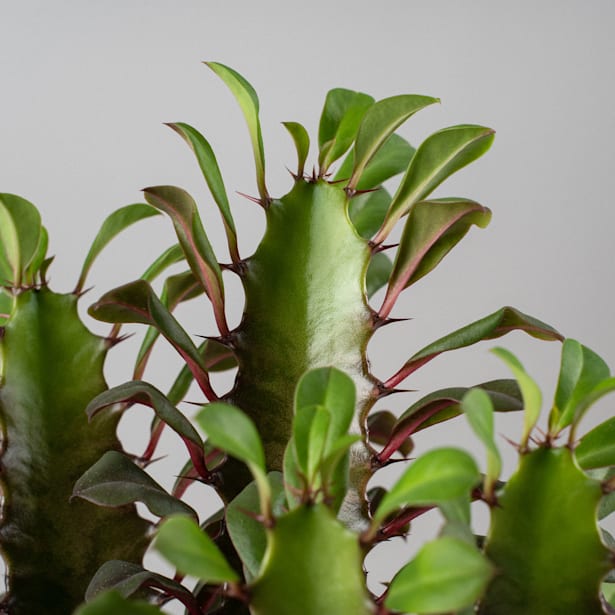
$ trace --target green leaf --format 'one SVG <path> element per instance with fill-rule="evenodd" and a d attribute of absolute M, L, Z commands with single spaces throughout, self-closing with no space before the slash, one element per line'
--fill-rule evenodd
<path fill-rule="evenodd" d="M 84 261 L 76 287 L 74 292 L 78 293 L 82 290 L 85 284 L 87 276 L 95 260 L 101 252 L 109 243 L 109 242 L 121 232 L 138 221 L 154 216 L 159 215 L 158 211 L 150 205 L 142 203 L 133 204 L 125 206 L 115 211 L 106 218 L 92 243 Z"/>
<path fill-rule="evenodd" d="M 539 387 L 535 381 L 529 376 L 517 358 L 510 352 L 502 348 L 494 348 L 493 353 L 505 362 L 514 375 L 518 382 L 522 393 L 524 406 L 524 423 L 523 434 L 520 442 L 520 446 L 522 450 L 526 448 L 531 432 L 536 424 L 540 414 L 542 403 L 542 395 Z"/>
<path fill-rule="evenodd" d="M 161 296 L 161 302 L 170 313 L 181 303 L 201 295 L 204 290 L 197 279 L 191 271 L 185 272 L 171 276 L 165 280 Z M 137 355 L 133 377 L 135 379 L 141 379 L 148 361 L 154 345 L 158 338 L 160 333 L 156 327 L 149 326 L 145 334 Z"/>
<path fill-rule="evenodd" d="M 415 113 L 429 105 L 439 101 L 438 99 L 417 95 L 398 95 L 381 100 L 372 105 L 365 113 L 357 134 L 355 146 L 355 159 L 354 166 L 348 186 L 351 190 L 356 188 L 365 168 L 378 151 L 399 126 Z"/>
<path fill-rule="evenodd" d="M 140 277 L 144 280 L 150 283 L 169 267 L 185 259 L 184 252 L 179 244 L 174 244 L 162 253 L 146 270 Z"/>
<path fill-rule="evenodd" d="M 434 269 L 440 262 L 467 233 L 473 224 L 482 228 L 486 227 L 491 218 L 490 210 L 473 201 L 464 199 L 439 199 L 416 203 L 411 209 L 402 234 L 386 296 L 380 312 L 382 316 L 388 315 L 400 293 Z"/>
<path fill-rule="evenodd" d="M 96 599 L 89 603 L 81 606 L 75 613 L 75 615 L 108 615 L 111 613 L 114 615 L 165 615 L 162 611 L 157 608 L 142 601 L 136 602 L 127 600 L 121 596 L 118 592 L 112 591 L 98 595 Z"/>
<path fill-rule="evenodd" d="M 148 203 L 168 214 L 173 222 L 179 242 L 183 249 L 190 267 L 194 274 L 201 283 L 212 303 L 217 325 L 223 335 L 229 333 L 224 312 L 224 289 L 221 270 L 202 224 L 195 202 L 189 194 L 180 188 L 169 186 L 160 186 L 145 189 L 144 194 Z"/>
<path fill-rule="evenodd" d="M 125 561 L 117 560 L 111 560 L 101 566 L 92 579 L 86 591 L 85 598 L 88 603 L 104 592 L 113 590 L 125 598 L 131 597 L 144 588 L 156 588 L 187 603 L 194 603 L 194 598 L 190 592 L 179 583 L 163 576 L 145 569 L 140 565 Z"/>
<path fill-rule="evenodd" d="M 374 516 L 374 525 L 380 524 L 390 513 L 401 507 L 412 506 L 427 506 L 436 505 L 440 502 L 454 499 L 468 493 L 480 480 L 480 475 L 475 462 L 472 457 L 462 450 L 454 448 L 440 448 L 426 453 L 415 460 L 407 469 L 401 477 L 383 498 Z"/>
<path fill-rule="evenodd" d="M 459 125 L 440 130 L 426 139 L 418 148 L 398 189 L 394 196 L 385 221 L 375 239 L 375 243 L 381 243 L 388 235 L 399 219 L 405 215 L 414 204 L 425 199 L 437 186 L 454 173 L 475 160 L 488 150 L 493 140 L 494 130 L 480 126 L 468 125 Z"/>
<path fill-rule="evenodd" d="M 600 424 L 584 435 L 579 444 L 575 450 L 575 456 L 577 461 L 581 468 L 585 470 L 615 466 L 615 417 L 612 417 Z"/>
<path fill-rule="evenodd" d="M 398 611 L 426 614 L 434 614 L 457 611 L 471 605 L 481 597 L 494 573 L 493 568 L 480 552 L 466 542 L 452 537 L 442 537 L 423 546 L 414 559 L 400 570 L 391 583 L 385 601 L 386 608 Z"/>
<path fill-rule="evenodd" d="M 415 433 L 435 424 L 454 418 L 462 414 L 461 403 L 463 396 L 471 389 L 468 387 L 453 387 L 434 392 L 422 398 L 411 406 L 399 417 L 395 426 L 395 432 L 411 429 L 409 433 Z M 523 409 L 521 392 L 515 380 L 501 379 L 478 384 L 470 388 L 480 388 L 488 394 L 495 410 L 501 412 L 517 411 Z"/>
<path fill-rule="evenodd" d="M 491 499 L 494 495 L 494 488 L 502 469 L 502 459 L 495 441 L 494 424 L 494 408 L 488 393 L 478 387 L 470 390 L 463 398 L 461 406 L 471 427 L 475 434 L 485 446 L 487 453 L 487 465 L 484 489 L 486 495 Z"/>
<path fill-rule="evenodd" d="M 238 73 L 232 69 L 222 64 L 213 62 L 206 62 L 207 66 L 213 70 L 224 82 L 237 100 L 247 123 L 254 155 L 258 190 L 262 200 L 266 202 L 269 199 L 265 183 L 265 169 L 264 152 L 259 115 L 259 103 L 257 95 L 253 87 Z"/>
<path fill-rule="evenodd" d="M 316 488 L 316 474 L 326 451 L 326 447 L 329 429 L 331 422 L 331 414 L 325 406 L 303 406 L 297 410 L 293 424 L 293 439 L 297 453 L 297 462 L 307 479 L 309 488 Z"/>
<path fill-rule="evenodd" d="M 304 126 L 296 122 L 284 122 L 282 123 L 292 137 L 297 152 L 298 164 L 296 175 L 300 178 L 304 175 L 305 163 L 309 152 L 310 142 L 309 135 Z"/>
<path fill-rule="evenodd" d="M 157 297 L 149 284 L 143 280 L 136 280 L 106 293 L 88 310 L 90 315 L 99 320 L 118 323 L 140 323 L 154 326 L 173 346 L 188 364 L 199 385 L 208 398 L 215 397 L 210 385 L 206 367 L 201 355 L 189 336 L 174 317 Z"/>
<path fill-rule="evenodd" d="M 330 165 L 342 156 L 352 144 L 356 136 L 360 124 L 366 111 L 375 101 L 372 97 L 362 93 L 340 88 L 336 88 L 329 91 L 326 97 L 319 125 L 319 162 L 321 174 L 325 174 Z"/>
<path fill-rule="evenodd" d="M 391 201 L 391 195 L 383 188 L 379 188 L 378 190 L 361 194 L 355 195 L 349 202 L 348 208 L 349 216 L 359 235 L 366 239 L 370 239 L 380 227 L 383 222 Z"/>
<path fill-rule="evenodd" d="M 353 380 L 343 372 L 333 367 L 325 367 L 311 370 L 302 376 L 297 386 L 295 396 L 295 413 L 306 407 L 322 406 L 329 411 L 331 418 L 327 439 L 327 446 L 331 445 L 333 441 L 346 434 L 352 421 L 355 410 L 355 386 Z"/>
<path fill-rule="evenodd" d="M 210 443 L 247 464 L 252 464 L 265 472 L 265 457 L 260 437 L 252 420 L 239 408 L 223 402 L 214 402 L 204 406 L 196 417 L 196 421 L 206 434 Z"/>
<path fill-rule="evenodd" d="M 382 252 L 378 252 L 371 257 L 366 274 L 366 293 L 368 298 L 371 298 L 378 290 L 386 285 L 389 280 L 393 267 L 392 263 L 388 256 Z"/>
<path fill-rule="evenodd" d="M 250 581 L 257 577 L 266 551 L 267 543 L 267 535 L 263 524 L 255 518 L 260 514 L 260 505 L 257 485 L 253 481 L 227 505 L 226 512 L 226 526 L 232 542 L 240 557 L 247 573 L 247 580 Z M 268 478 L 272 488 L 272 507 L 275 517 L 280 516 L 285 512 L 286 502 L 283 475 L 279 472 L 269 472 Z"/>
<path fill-rule="evenodd" d="M 125 455 L 116 451 L 109 451 L 79 478 L 75 484 L 72 497 L 78 497 L 101 506 L 119 507 L 138 502 L 144 503 L 153 515 L 162 517 L 175 513 L 181 513 L 197 518 L 195 511 L 188 505 L 170 495 L 143 470 L 138 467 Z"/>
<path fill-rule="evenodd" d="M 199 527 L 195 521 L 182 515 L 177 515 L 167 519 L 161 524 L 156 536 L 154 545 L 157 550 L 182 573 L 193 576 L 212 584 L 234 583 L 239 581 L 239 576 L 230 566 L 216 545 Z"/>
<path fill-rule="evenodd" d="M 443 337 L 423 348 L 409 359 L 400 371 L 400 377 L 399 381 L 414 371 L 440 354 L 449 351 L 469 346 L 481 341 L 494 339 L 516 330 L 520 330 L 536 338 L 549 341 L 562 339 L 561 335 L 554 329 L 548 325 L 511 307 L 505 307 L 485 317 L 461 328 Z"/>
<path fill-rule="evenodd" d="M 40 282 L 44 281 L 42 268 L 46 259 L 49 240 L 48 233 L 45 227 L 41 226 L 38 245 L 35 253 L 29 263 L 24 274 L 24 278 L 27 284 L 31 284 L 35 285 L 37 282 L 37 274 L 40 274 Z"/>
<path fill-rule="evenodd" d="M 396 134 L 392 134 L 382 145 L 364 169 L 356 187 L 357 191 L 370 190 L 380 187 L 382 183 L 406 170 L 416 150 L 407 140 Z M 349 153 L 334 176 L 334 180 L 348 180 L 353 170 L 355 153 L 353 148 Z M 353 200 L 357 198 L 361 194 L 354 194 Z M 384 220 L 384 213 L 381 222 Z"/>
<path fill-rule="evenodd" d="M 31 262 L 36 256 L 42 230 L 40 214 L 34 205 L 28 201 L 16 195 L 5 193 L 0 193 L 0 285 L 6 285 L 18 288 L 22 285 L 24 276 Z"/>
<path fill-rule="evenodd" d="M 190 456 L 197 470 L 203 475 L 207 474 L 203 456 L 203 442 L 199 435 L 188 419 L 171 404 L 164 394 L 150 384 L 142 381 L 130 381 L 101 393 L 88 404 L 86 412 L 90 421 L 104 409 L 115 404 L 142 404 L 153 409 L 157 417 L 161 420 L 180 436 L 187 446 Z"/>
<path fill-rule="evenodd" d="M 572 339 L 566 339 L 563 345 L 559 378 L 555 395 L 554 408 L 550 420 L 558 432 L 570 425 L 579 421 L 580 416 L 588 406 L 586 399 L 600 383 L 610 377 L 610 369 L 603 359 L 587 347 Z"/>
<path fill-rule="evenodd" d="M 389 443 L 394 435 L 394 429 L 397 424 L 397 416 L 388 410 L 383 410 L 369 414 L 367 420 L 368 433 L 370 442 L 383 446 Z M 397 449 L 404 457 L 408 456 L 414 447 L 414 445 L 410 437 L 404 437 Z"/>
<path fill-rule="evenodd" d="M 223 180 L 215 155 L 209 143 L 202 134 L 190 125 L 183 123 L 171 123 L 167 125 L 180 135 L 192 149 L 211 193 L 222 216 L 231 257 L 234 262 L 239 262 L 240 258 L 238 253 L 236 229 Z"/>

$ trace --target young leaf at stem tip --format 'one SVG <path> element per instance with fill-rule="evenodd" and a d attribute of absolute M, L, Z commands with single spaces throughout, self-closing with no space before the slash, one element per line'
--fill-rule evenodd
<path fill-rule="evenodd" d="M 349 190 L 355 190 L 365 168 L 385 142 L 399 126 L 415 113 L 427 106 L 439 101 L 439 99 L 418 95 L 397 95 L 377 102 L 368 108 L 359 127 L 355 143 L 354 166 L 348 185 Z"/>
<path fill-rule="evenodd" d="M 154 216 L 160 215 L 160 211 L 148 204 L 142 203 L 136 203 L 134 204 L 125 206 L 115 211 L 106 218 L 90 247 L 83 264 L 82 268 L 74 293 L 79 294 L 82 290 L 85 284 L 87 276 L 96 258 L 109 243 L 114 238 L 121 232 L 130 226 L 141 220 Z"/>
<path fill-rule="evenodd" d="M 211 69 L 222 79 L 236 99 L 241 109 L 248 126 L 254 157 L 256 169 L 256 176 L 258 189 L 263 205 L 267 205 L 269 198 L 265 181 L 265 159 L 259 115 L 259 102 L 256 92 L 246 79 L 230 67 L 214 62 L 204 62 Z"/>
<path fill-rule="evenodd" d="M 522 393 L 524 405 L 524 425 L 522 437 L 520 443 L 520 452 L 526 451 L 531 433 L 535 426 L 539 418 L 542 402 L 542 395 L 540 389 L 535 381 L 529 376 L 520 362 L 511 352 L 503 348 L 496 348 L 491 351 L 502 360 L 503 360 L 512 372 L 519 384 Z"/>
<path fill-rule="evenodd" d="M 374 239 L 375 244 L 382 243 L 395 225 L 410 209 L 414 203 L 423 200 L 441 183 L 452 174 L 474 161 L 487 151 L 492 144 L 494 131 L 486 127 L 470 125 L 460 125 L 443 129 L 428 137 L 418 148 L 394 196 L 385 221 Z"/>
<path fill-rule="evenodd" d="M 487 453 L 487 466 L 484 484 L 484 490 L 485 498 L 490 502 L 494 501 L 494 489 L 502 469 L 502 459 L 495 441 L 494 426 L 494 408 L 488 393 L 480 388 L 473 388 L 465 395 L 461 403 L 462 408 L 471 427 L 475 434 L 484 443 Z"/>
<path fill-rule="evenodd" d="M 305 165 L 309 151 L 310 143 L 309 135 L 304 126 L 297 122 L 284 122 L 282 123 L 291 136 L 295 145 L 298 161 L 296 177 L 300 178 L 304 176 Z"/>
<path fill-rule="evenodd" d="M 235 264 L 241 260 L 238 251 L 236 229 L 223 180 L 215 155 L 209 143 L 202 134 L 190 125 L 180 122 L 176 123 L 171 123 L 167 125 L 183 138 L 195 154 L 197 161 L 223 220 L 229 251 L 232 260 Z"/>

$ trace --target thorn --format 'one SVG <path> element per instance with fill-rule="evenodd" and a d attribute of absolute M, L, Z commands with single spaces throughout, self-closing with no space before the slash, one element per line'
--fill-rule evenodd
<path fill-rule="evenodd" d="M 185 400 L 182 400 L 182 403 L 201 407 L 208 403 L 207 401 L 203 402 L 197 402 Z"/>
<path fill-rule="evenodd" d="M 143 469 L 147 468 L 150 465 L 161 460 L 165 459 L 168 455 L 164 455 L 154 458 L 147 458 L 140 456 L 133 456 L 133 460 L 137 466 Z"/>
<path fill-rule="evenodd" d="M 409 321 L 414 319 L 412 318 L 393 318 L 389 317 L 383 318 L 375 311 L 372 316 L 372 322 L 374 330 L 376 330 L 384 326 L 400 322 L 404 322 Z"/>
<path fill-rule="evenodd" d="M 112 336 L 104 338 L 108 350 L 109 349 L 128 339 L 129 338 L 134 336 L 134 333 L 128 333 L 130 334 L 125 334 L 117 336 Z"/>
<path fill-rule="evenodd" d="M 398 247 L 400 243 L 390 244 L 375 244 L 372 240 L 368 244 L 373 254 L 381 252 Z"/>
<path fill-rule="evenodd" d="M 341 179 L 328 181 L 330 182 L 327 182 L 331 185 L 335 185 L 341 183 L 346 182 L 350 179 L 348 178 L 343 178 Z"/>
<path fill-rule="evenodd" d="M 247 261 L 245 260 L 241 260 L 235 263 L 225 264 L 227 263 L 220 263 L 220 267 L 224 270 L 230 271 L 242 277 L 247 272 L 248 268 Z"/>
<path fill-rule="evenodd" d="M 93 286 L 88 287 L 88 288 L 77 291 L 77 289 L 74 290 L 72 294 L 73 294 L 78 298 L 80 298 L 90 291 L 95 287 Z"/>
<path fill-rule="evenodd" d="M 286 169 L 292 177 L 294 181 L 298 181 L 301 178 L 299 174 L 295 173 L 292 171 L 287 167 L 285 167 Z"/>
<path fill-rule="evenodd" d="M 416 392 L 416 389 L 404 389 L 392 388 L 388 387 L 383 383 L 379 383 L 377 386 L 377 399 L 381 399 L 390 395 L 399 393 L 403 393 Z"/>
<path fill-rule="evenodd" d="M 516 449 L 518 453 L 521 453 L 521 448 L 520 444 L 515 442 L 502 434 L 499 434 L 504 440 L 514 448 Z"/>
<path fill-rule="evenodd" d="M 263 203 L 263 202 L 260 198 L 251 196 L 242 192 L 238 191 L 236 191 L 239 195 L 247 199 L 252 202 L 253 202 L 266 209 L 268 205 L 268 203 Z"/>
<path fill-rule="evenodd" d="M 224 346 L 232 350 L 235 348 L 235 335 L 233 331 L 229 331 L 228 335 L 222 336 L 209 336 L 194 334 L 195 337 L 206 340 L 215 342 Z"/>

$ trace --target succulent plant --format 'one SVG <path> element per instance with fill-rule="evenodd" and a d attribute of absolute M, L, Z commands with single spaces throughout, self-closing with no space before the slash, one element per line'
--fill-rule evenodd
<path fill-rule="evenodd" d="M 14 614 L 53 613 L 65 615 L 80 603 L 92 574 L 108 559 L 119 558 L 140 562 L 147 544 L 146 533 L 148 524 L 138 517 L 132 506 L 115 509 L 103 509 L 71 497 L 75 481 L 108 449 L 121 450 L 116 434 L 118 416 L 107 413 L 95 424 L 89 424 L 84 410 L 91 398 L 107 389 L 102 369 L 108 349 L 118 341 L 116 337 L 101 338 L 91 333 L 79 318 L 77 306 L 89 270 L 96 256 L 113 235 L 132 222 L 158 213 L 145 203 L 128 206 L 109 217 L 93 244 L 74 292 L 66 294 L 55 294 L 47 284 L 47 271 L 52 259 L 47 257 L 48 237 L 37 210 L 29 201 L 15 195 L 0 193 L 0 415 L 2 426 L 2 475 L 3 512 L 0 527 L 0 548 L 7 565 L 7 591 L 0 606 L 0 611 Z"/>
<path fill-rule="evenodd" d="M 96 339 L 100 358 L 128 322 L 147 325 L 131 380 L 108 390 L 101 382 L 74 402 L 84 428 L 107 435 L 79 453 L 88 458 L 62 484 L 88 512 L 88 524 L 119 506 L 121 516 L 113 531 L 135 524 L 138 548 L 122 553 L 96 552 L 98 543 L 127 543 L 102 529 L 78 545 L 81 556 L 95 551 L 98 566 L 76 615 L 154 615 L 171 599 L 179 600 L 188 615 L 391 615 L 395 613 L 513 615 L 525 613 L 591 615 L 607 612 L 613 557 L 608 533 L 597 525 L 612 509 L 614 450 L 610 420 L 578 439 L 578 425 L 588 408 L 615 385 L 605 361 L 573 339 L 564 341 L 560 377 L 546 432 L 536 427 L 542 403 L 539 388 L 511 353 L 497 349 L 515 378 L 487 381 L 472 387 L 449 387 L 419 398 L 398 416 L 375 406 L 421 367 L 441 354 L 520 330 L 539 340 L 563 340 L 553 327 L 512 307 L 503 307 L 419 349 L 389 378 L 372 374 L 366 347 L 380 328 L 398 321 L 390 316 L 401 293 L 436 267 L 473 226 L 486 227 L 492 213 L 471 199 L 429 197 L 448 177 L 483 155 L 493 140 L 492 129 L 464 124 L 437 131 L 415 149 L 395 132 L 403 122 L 438 99 L 404 94 L 377 101 L 365 94 L 340 88 L 328 92 L 319 124 L 317 165 L 305 171 L 311 143 L 306 128 L 295 122 L 284 123 L 296 147 L 298 162 L 289 194 L 274 199 L 267 189 L 257 94 L 241 75 L 220 63 L 208 63 L 236 98 L 248 124 L 256 168 L 257 202 L 266 218 L 266 231 L 253 255 L 243 256 L 222 176 L 210 144 L 198 130 L 182 122 L 169 125 L 192 148 L 224 224 L 229 256 L 225 263 L 215 254 L 194 199 L 180 187 L 158 186 L 144 190 L 146 202 L 112 214 L 100 233 L 69 303 L 75 306 L 91 260 L 113 234 L 131 222 L 160 210 L 171 219 L 178 240 L 138 279 L 104 294 L 90 309 L 91 316 L 114 325 L 108 341 Z M 14 235 L 0 234 L 6 247 L 0 269 L 8 280 L 9 314 L 2 343 L 4 361 L 0 405 L 8 418 L 14 406 L 8 376 L 14 368 L 16 383 L 41 371 L 23 367 L 11 352 L 21 302 L 50 293 L 45 282 L 44 250 L 20 228 Z M 369 592 L 363 559 L 373 547 L 394 537 L 407 536 L 413 520 L 437 507 L 444 520 L 443 530 L 394 575 L 380 596 Z M 484 473 L 472 455 L 458 447 L 439 447 L 410 460 L 414 442 L 427 427 L 464 416 L 487 452 Z M 114 435 L 118 417 L 136 403 L 154 411 L 149 445 L 138 459 L 121 451 Z M 185 444 L 187 460 L 172 490 L 166 491 L 147 474 L 164 429 L 173 431 Z M 507 483 L 501 480 L 502 463 L 494 432 L 494 413 L 524 410 L 518 469 Z M 145 379 L 149 359 L 160 336 L 176 350 L 185 364 L 167 394 Z M 211 304 L 216 327 L 198 346 L 172 313 L 179 304 L 204 295 Z M 135 519 L 132 505 L 140 501 L 158 519 L 153 546 L 178 570 L 173 579 L 144 568 L 141 562 L 147 524 Z M 224 506 L 207 520 L 181 498 L 195 482 L 205 483 L 221 497 Z M 232 329 L 227 322 L 223 275 L 238 275 L 246 294 L 241 324 Z M 19 441 L 8 428 L 4 458 L 23 454 L 36 461 L 42 452 L 30 435 Z M 400 460 L 408 465 L 390 489 L 367 487 L 377 470 Z M 470 503 L 482 502 L 490 509 L 491 525 L 486 537 L 473 535 Z M 194 382 L 204 399 L 193 422 L 178 407 Z M 7 503 L 22 484 L 28 491 L 23 510 L 38 497 L 32 475 L 7 483 Z M 212 385 L 210 373 L 237 368 L 233 387 L 222 393 Z M 172 264 L 186 261 L 186 270 L 168 277 L 159 296 L 150 283 Z M 70 526 L 60 540 L 70 542 L 82 522 L 65 513 Z M 12 235 L 28 239 L 16 253 L 26 256 L 11 260 Z M 0 214 L 19 225 L 11 197 Z M 45 328 L 27 323 L 23 330 L 45 339 Z M 76 364 L 70 378 L 62 367 L 63 389 L 79 375 Z M 60 344 L 75 356 L 86 342 Z M 401 173 L 402 177 L 392 196 L 384 186 Z M 65 606 L 56 611 L 37 603 L 36 613 L 68 612 Z M 382 303 L 373 306 L 375 292 L 384 288 Z M 72 464 L 64 443 L 57 453 Z M 387 243 L 398 226 L 399 244 Z"/>

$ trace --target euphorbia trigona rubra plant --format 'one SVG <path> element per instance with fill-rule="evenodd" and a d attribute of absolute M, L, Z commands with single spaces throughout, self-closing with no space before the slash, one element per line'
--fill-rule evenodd
<path fill-rule="evenodd" d="M 363 93 L 340 89 L 328 92 L 319 125 L 317 165 L 307 168 L 310 140 L 303 125 L 285 122 L 299 156 L 291 192 L 277 199 L 267 190 L 257 94 L 245 79 L 223 64 L 208 63 L 236 97 L 247 122 L 255 161 L 259 204 L 266 219 L 266 231 L 253 256 L 242 254 L 225 187 L 211 145 L 196 129 L 182 122 L 170 125 L 192 148 L 224 223 L 229 255 L 223 265 L 214 253 L 193 198 L 181 188 L 161 185 L 144 190 L 146 202 L 109 218 L 97 240 L 101 244 L 130 222 L 161 210 L 171 218 L 178 240 L 141 278 L 103 295 L 90 310 L 91 316 L 114 324 L 107 345 L 118 339 L 124 322 L 147 325 L 132 380 L 106 391 L 103 384 L 75 402 L 87 413 L 91 439 L 104 423 L 113 432 L 119 413 L 138 403 L 154 410 L 150 443 L 139 460 L 122 453 L 114 441 L 74 449 L 101 458 L 79 477 L 69 474 L 62 481 L 76 481 L 70 506 L 85 506 L 95 524 L 102 508 L 119 506 L 133 520 L 129 506 L 140 501 L 159 519 L 154 546 L 179 570 L 174 579 L 143 569 L 136 551 L 108 555 L 83 592 L 88 602 L 78 613 L 156 613 L 169 598 L 179 600 L 189 614 L 250 612 L 256 615 L 358 615 L 372 613 L 602 613 L 608 608 L 600 584 L 612 566 L 612 555 L 598 531 L 597 515 L 610 511 L 611 467 L 615 462 L 608 421 L 578 441 L 578 423 L 590 405 L 614 386 L 607 366 L 593 352 L 570 339 L 564 343 L 561 375 L 545 435 L 535 429 L 541 394 L 516 358 L 498 349 L 516 378 L 441 390 L 416 400 L 400 417 L 374 407 L 421 367 L 442 353 L 519 330 L 544 341 L 563 339 L 551 326 L 507 306 L 414 352 L 395 374 L 385 377 L 371 373 L 366 348 L 380 327 L 396 322 L 390 315 L 401 293 L 435 268 L 472 227 L 488 225 L 490 210 L 466 197 L 430 198 L 431 193 L 448 177 L 482 155 L 491 145 L 493 130 L 464 124 L 437 131 L 415 149 L 394 131 L 411 116 L 437 100 L 426 96 L 400 95 L 378 101 Z M 36 375 L 11 354 L 26 298 L 49 295 L 44 273 L 31 277 L 31 263 L 42 263 L 45 249 L 29 235 L 32 223 L 21 224 L 17 197 L 7 197 L 0 210 L 11 230 L 3 232 L 6 321 L 2 343 L 5 374 L 0 400 L 7 425 L 25 410 L 10 396 L 16 386 L 27 390 Z M 424 545 L 379 597 L 368 592 L 362 562 L 372 547 L 392 537 L 407 535 L 412 520 L 438 506 L 446 522 L 439 538 Z M 425 428 L 464 414 L 488 453 L 482 476 L 472 455 L 456 447 L 439 448 L 410 460 L 413 442 Z M 186 445 L 187 463 L 170 494 L 145 473 L 165 427 L 177 433 Z M 493 412 L 524 411 L 519 468 L 507 484 L 500 479 L 500 453 L 494 439 Z M 154 344 L 161 335 L 178 351 L 186 365 L 167 394 L 142 379 Z M 180 303 L 203 295 L 210 301 L 217 329 L 197 346 L 172 314 Z M 224 507 L 209 520 L 181 500 L 195 480 L 209 485 L 221 496 Z M 226 317 L 223 271 L 238 275 L 246 294 L 242 323 L 231 329 Z M 378 469 L 405 457 L 409 466 L 390 490 L 368 489 L 368 482 Z M 27 429 L 16 438 L 7 427 L 5 456 L 24 454 L 35 460 L 43 449 Z M 492 525 L 485 540 L 472 535 L 470 501 L 483 501 L 492 511 Z M 205 399 L 194 424 L 177 408 L 194 380 Z M 237 368 L 234 386 L 227 392 L 217 391 L 209 379 L 212 371 Z M 169 276 L 159 297 L 149 283 L 171 264 L 186 261 L 186 271 Z M 9 582 L 8 603 L 20 605 L 29 592 Z M 403 173 L 392 197 L 382 184 Z M 23 506 L 41 496 L 29 486 Z M 384 299 L 373 305 L 369 298 L 385 286 Z M 400 226 L 399 245 L 391 245 L 391 232 Z M 198 579 L 196 586 L 183 582 L 184 574 Z M 83 539 L 78 552 L 89 553 L 90 545 Z M 83 275 L 70 302 L 83 290 Z"/>

